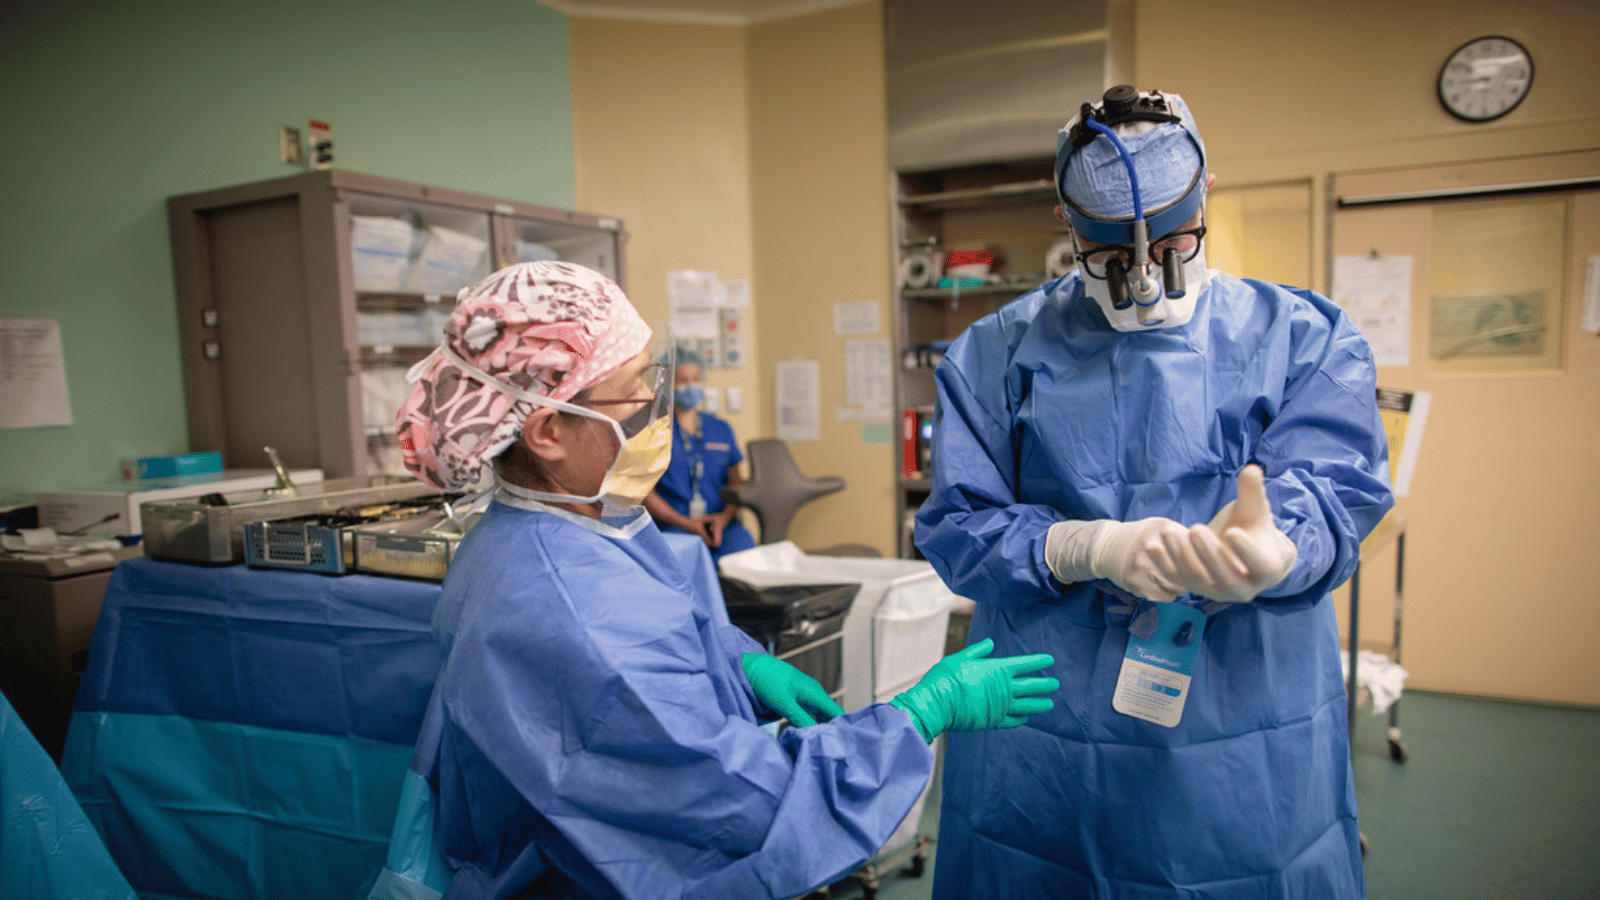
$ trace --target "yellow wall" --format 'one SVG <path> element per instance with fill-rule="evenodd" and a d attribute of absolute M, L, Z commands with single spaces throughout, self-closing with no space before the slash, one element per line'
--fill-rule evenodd
<path fill-rule="evenodd" d="M 1329 174 L 1542 154 L 1600 146 L 1600 109 L 1593 101 L 1592 60 L 1600 55 L 1600 6 L 1582 2 L 1349 2 L 1338 4 L 1140 0 L 1136 14 L 1138 82 L 1183 93 L 1201 126 L 1218 187 L 1311 180 L 1314 287 L 1327 291 L 1327 178 Z M 1564 535 L 1583 534 L 1592 545 L 1597 503 L 1590 478 L 1540 466 L 1539 449 L 1558 433 L 1588 447 L 1600 440 L 1600 379 L 1571 367 L 1557 375 L 1420 378 L 1420 367 L 1379 369 L 1379 384 L 1434 391 L 1434 405 L 1412 495 L 1399 505 L 1409 521 L 1402 653 L 1412 688 L 1591 704 L 1600 703 L 1600 657 L 1577 628 L 1548 624 L 1546 617 L 1582 619 L 1596 596 L 1597 564 Z M 1504 34 L 1522 42 L 1535 56 L 1534 90 L 1517 110 L 1498 122 L 1474 125 L 1452 119 L 1436 100 L 1435 79 L 1442 61 L 1459 43 L 1484 34 Z M 1393 549 L 1371 559 L 1362 584 L 1365 643 L 1382 643 L 1389 636 Z M 1418 208 L 1421 248 L 1415 265 L 1427 268 L 1427 210 Z M 1425 295 L 1413 300 L 1413 332 L 1427 327 Z M 1568 277 L 1568 321 L 1582 281 Z M 1563 412 L 1550 407 L 1556 395 L 1578 405 Z M 1599 253 L 1592 236 L 1575 253 Z M 1574 501 L 1573 490 L 1592 494 Z"/>
<path fill-rule="evenodd" d="M 754 274 L 745 29 L 731 26 L 645 23 L 611 19 L 571 18 L 569 25 L 577 209 L 620 217 L 629 236 L 624 253 L 627 292 L 648 322 L 665 322 L 668 316 L 667 272 L 687 269 L 717 272 L 722 279 L 752 279 Z M 766 370 L 752 343 L 750 359 L 742 369 L 707 371 L 707 386 L 722 389 L 741 384 L 745 397 L 743 413 L 724 413 L 741 441 L 771 433 Z M 752 307 L 745 322 L 749 335 L 759 334 L 760 317 Z M 753 305 L 760 306 L 759 287 Z"/>
<path fill-rule="evenodd" d="M 571 25 L 578 206 L 624 216 L 631 232 L 630 288 L 645 309 L 665 313 L 665 270 L 706 267 L 752 278 L 759 323 L 749 366 L 735 375 L 746 387 L 749 411 L 737 424 L 742 439 L 772 434 L 771 372 L 776 361 L 797 356 L 822 362 L 822 440 L 793 447 L 803 472 L 845 476 L 849 489 L 811 504 L 796 518 L 791 536 L 804 547 L 858 540 L 893 554 L 893 458 L 887 445 L 863 444 L 860 423 L 836 421 L 844 399 L 843 340 L 831 334 L 833 303 L 878 300 L 888 336 L 892 271 L 880 4 L 865 3 L 738 28 L 639 24 L 574 18 Z M 1600 108 L 1593 103 L 1591 60 L 1600 58 L 1600 6 L 1579 0 L 1304 3 L 1275 0 L 1135 0 L 1132 72 L 1138 85 L 1182 92 L 1196 113 L 1219 188 L 1309 185 L 1308 252 L 1308 285 L 1326 292 L 1329 236 L 1326 184 L 1330 174 L 1469 161 L 1600 147 Z M 1514 504 L 1497 484 L 1469 516 L 1421 517 L 1408 542 L 1406 661 L 1416 688 L 1594 703 L 1600 688 L 1594 653 L 1584 640 L 1484 644 L 1497 628 L 1531 634 L 1564 626 L 1540 620 L 1540 599 L 1498 588 L 1480 592 L 1452 577 L 1460 545 L 1500 573 L 1514 573 L 1528 561 L 1496 554 L 1484 537 L 1498 527 L 1593 533 L 1567 506 Z M 1471 37 L 1495 33 L 1515 37 L 1536 55 L 1534 92 L 1513 114 L 1498 122 L 1470 126 L 1446 115 L 1435 98 L 1435 76 L 1447 53 Z M 1468 420 L 1492 415 L 1521 391 L 1514 381 L 1488 391 L 1453 391 L 1451 415 Z M 1592 599 L 1597 589 L 1582 570 L 1550 556 L 1540 588 Z M 1584 445 L 1600 446 L 1600 421 L 1587 409 L 1572 411 L 1585 422 Z M 1380 594 L 1392 557 L 1378 558 L 1363 588 Z M 1535 498 L 1549 498 L 1560 474 L 1534 470 Z M 1453 448 L 1426 442 L 1418 484 L 1427 476 L 1430 454 L 1449 455 Z M 1381 606 L 1366 613 L 1379 626 L 1389 610 Z M 1473 472 L 1462 472 L 1460 490 L 1472 490 Z"/>
<path fill-rule="evenodd" d="M 878 2 L 869 2 L 750 27 L 751 134 L 757 286 L 765 326 L 758 347 L 766 371 L 783 358 L 817 359 L 821 372 L 821 440 L 791 446 L 800 468 L 806 474 L 843 476 L 848 488 L 803 507 L 791 527 L 790 538 L 803 548 L 851 542 L 875 546 L 886 556 L 896 555 L 893 455 L 888 443 L 863 443 L 863 422 L 837 420 L 836 409 L 845 406 L 844 339 L 833 334 L 834 303 L 872 301 L 880 305 L 881 338 L 893 337 L 888 301 L 892 271 L 882 21 Z"/>
<path fill-rule="evenodd" d="M 893 334 L 887 303 L 891 273 L 881 12 L 875 1 L 748 26 L 664 24 L 574 17 L 570 21 L 577 207 L 622 217 L 630 236 L 626 258 L 628 292 L 649 320 L 667 316 L 666 272 L 678 269 L 705 269 L 752 282 L 749 358 L 742 370 L 713 370 L 706 380 L 711 387 L 743 386 L 746 412 L 729 417 L 741 441 L 773 435 L 772 369 L 778 360 L 812 358 L 821 364 L 821 440 L 790 445 L 802 473 L 844 477 L 848 488 L 803 507 L 788 535 L 803 548 L 862 542 L 894 555 L 891 445 L 863 443 L 861 422 L 837 422 L 834 409 L 844 404 L 844 341 L 832 334 L 833 303 L 872 300 L 881 304 L 882 338 Z"/>
<path fill-rule="evenodd" d="M 1348 0 L 1339 4 L 1259 0 L 1195 3 L 1190 0 L 1137 0 L 1135 70 L 1139 84 L 1182 93 L 1194 113 L 1204 139 L 1217 188 L 1313 178 L 1313 259 L 1317 289 L 1326 289 L 1324 183 L 1328 173 L 1512 156 L 1596 146 L 1600 137 L 1591 61 L 1600 55 L 1600 6 L 1584 0 L 1536 0 L 1513 4 L 1490 0 Z M 1466 39 L 1498 33 L 1520 40 L 1536 57 L 1534 91 L 1513 114 L 1497 122 L 1470 126 L 1447 115 L 1436 99 L 1436 75 L 1446 56 Z"/>

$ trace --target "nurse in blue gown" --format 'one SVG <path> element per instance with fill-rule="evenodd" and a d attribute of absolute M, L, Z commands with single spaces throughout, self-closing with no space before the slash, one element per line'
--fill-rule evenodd
<path fill-rule="evenodd" d="M 1371 352 L 1348 317 L 1321 295 L 1206 269 L 1203 196 L 1211 181 L 1200 136 L 1182 98 L 1120 87 L 1073 119 L 1058 137 L 1058 212 L 1076 244 L 1078 269 L 1020 297 L 964 331 L 938 367 L 932 494 L 917 516 L 915 542 L 954 591 L 977 602 L 970 639 L 992 641 L 1000 654 L 1050 653 L 1062 685 L 1053 710 L 1014 730 L 950 736 L 933 895 L 941 900 L 997 898 L 1361 898 L 1364 894 L 1333 591 L 1356 567 L 1360 541 L 1392 506 Z M 1193 653 L 1185 683 L 1140 678 L 1152 646 L 1178 666 L 1181 647 Z"/>
<path fill-rule="evenodd" d="M 702 363 L 696 356 L 685 354 L 678 359 L 675 373 L 673 438 L 670 464 L 644 505 L 663 531 L 692 534 L 704 540 L 715 559 L 756 546 L 754 538 L 737 516 L 738 506 L 722 500 L 721 489 L 744 483 L 739 466 L 744 459 L 730 423 L 701 408 L 705 398 Z"/>
<path fill-rule="evenodd" d="M 376 897 L 789 898 L 839 879 L 871 857 L 913 806 L 932 770 L 931 739 L 944 731 L 1016 726 L 1049 707 L 1055 679 L 1023 675 L 1050 665 L 1050 657 L 987 658 L 988 647 L 970 648 L 938 662 L 917 685 L 893 700 L 845 714 L 819 684 L 714 616 L 711 598 L 695 590 L 640 503 L 665 467 L 670 444 L 671 358 L 651 353 L 651 334 L 615 283 L 597 273 L 560 261 L 508 266 L 462 294 L 437 351 L 413 370 L 413 391 L 397 417 L 407 468 L 440 488 L 461 489 L 489 465 L 496 483 L 493 502 L 452 559 L 433 625 L 447 653 L 422 730 Z M 776 733 L 762 724 L 778 714 L 795 726 Z"/>

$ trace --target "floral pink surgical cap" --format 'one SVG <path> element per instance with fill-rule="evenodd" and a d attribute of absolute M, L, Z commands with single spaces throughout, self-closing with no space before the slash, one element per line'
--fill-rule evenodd
<path fill-rule="evenodd" d="M 542 261 L 504 267 L 463 292 L 444 330 L 443 348 L 483 373 L 468 372 L 439 350 L 419 365 L 410 394 L 397 414 L 398 439 L 406 467 L 420 479 L 443 489 L 458 490 L 474 483 L 485 460 L 492 459 L 515 441 L 535 404 L 511 395 L 508 388 L 563 401 L 610 376 L 647 346 L 652 333 L 617 284 L 601 274 L 570 262 Z"/>

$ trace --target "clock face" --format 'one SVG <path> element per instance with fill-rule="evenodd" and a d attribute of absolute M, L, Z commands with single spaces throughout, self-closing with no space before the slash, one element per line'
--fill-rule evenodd
<path fill-rule="evenodd" d="M 1489 36 L 1472 40 L 1455 50 L 1447 59 L 1438 76 L 1438 95 L 1446 110 L 1456 117 L 1469 122 L 1485 122 L 1501 117 L 1517 106 L 1529 91 L 1533 77 L 1533 62 L 1527 50 L 1515 40 L 1499 36 Z"/>

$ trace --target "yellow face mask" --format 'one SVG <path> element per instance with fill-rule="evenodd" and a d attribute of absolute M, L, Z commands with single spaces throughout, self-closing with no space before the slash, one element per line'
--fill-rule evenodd
<path fill-rule="evenodd" d="M 602 494 L 615 498 L 619 506 L 640 505 L 651 492 L 670 463 L 672 435 L 671 418 L 662 417 L 654 420 L 644 429 L 624 443 L 602 489 Z"/>

